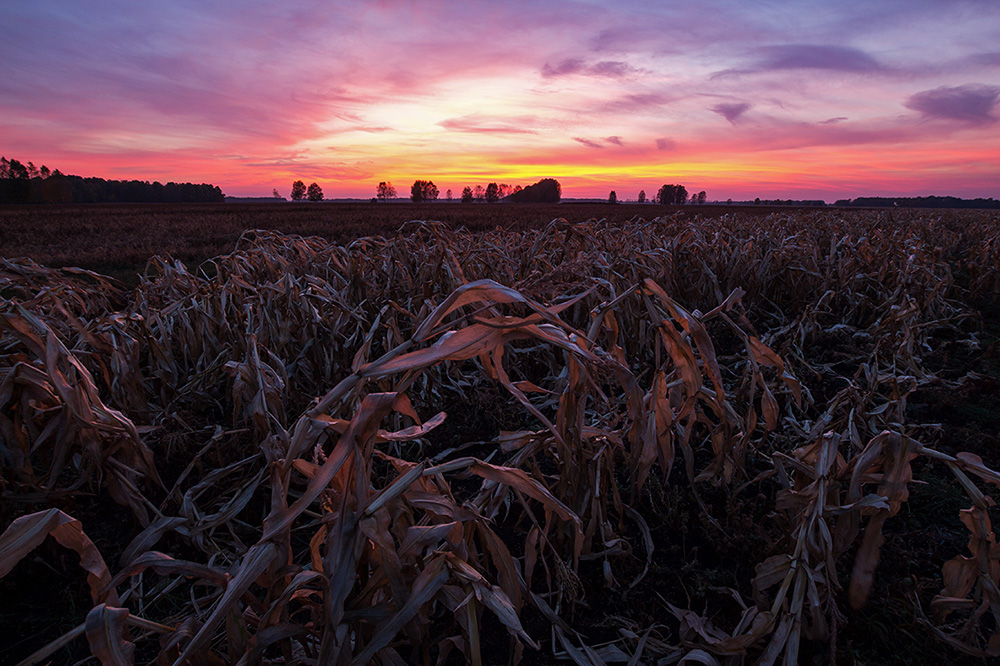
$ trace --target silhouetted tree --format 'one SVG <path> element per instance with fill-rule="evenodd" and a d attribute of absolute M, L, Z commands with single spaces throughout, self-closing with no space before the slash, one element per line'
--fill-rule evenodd
<path fill-rule="evenodd" d="M 561 186 L 555 179 L 549 178 L 541 180 L 534 184 L 513 193 L 509 196 L 509 201 L 517 203 L 558 203 L 561 198 Z"/>
<path fill-rule="evenodd" d="M 377 189 L 377 199 L 383 201 L 395 198 L 397 195 L 396 190 L 392 183 L 383 181 L 378 184 Z"/>
<path fill-rule="evenodd" d="M 449 187 L 446 192 L 446 198 L 449 202 L 453 200 L 453 194 L 451 189 Z"/>
<path fill-rule="evenodd" d="M 439 192 L 433 181 L 416 180 L 411 187 L 411 201 L 418 203 L 431 200 L 437 200 Z"/>
<path fill-rule="evenodd" d="M 646 194 L 644 190 L 640 190 L 639 194 L 638 195 L 638 203 L 645 203 L 646 201 Z"/>
<path fill-rule="evenodd" d="M 310 184 L 307 191 L 307 197 L 309 201 L 317 202 L 323 200 L 323 192 L 321 188 L 316 182 Z"/>
<path fill-rule="evenodd" d="M 701 191 L 695 196 L 697 204 L 705 204 L 707 199 L 707 195 L 705 191 Z"/>
<path fill-rule="evenodd" d="M 22 163 L 15 159 L 11 159 L 8 163 L 8 173 L 7 178 L 16 180 L 19 179 L 29 179 L 29 173 L 28 168 L 23 165 Z"/>
<path fill-rule="evenodd" d="M 274 188 L 272 194 L 273 198 L 278 199 L 284 198 L 280 195 L 280 194 L 276 188 Z"/>
<path fill-rule="evenodd" d="M 497 183 L 491 181 L 486 188 L 485 193 L 485 199 L 487 203 L 495 203 L 499 198 L 499 187 Z"/>
<path fill-rule="evenodd" d="M 28 178 L 34 178 L 39 177 L 39 171 L 37 167 L 30 161 L 27 164 Z"/>
<path fill-rule="evenodd" d="M 485 196 L 485 189 L 480 185 L 476 185 L 473 190 L 474 199 L 477 201 L 482 201 Z"/>
<path fill-rule="evenodd" d="M 7 179 L 9 176 L 9 162 L 5 156 L 0 156 L 0 179 Z"/>
<path fill-rule="evenodd" d="M 469 203 L 473 202 L 474 197 L 473 192 L 471 187 L 467 186 L 462 189 L 461 199 L 462 203 Z"/>
<path fill-rule="evenodd" d="M 662 205 L 669 205 L 674 203 L 675 189 L 676 186 L 671 184 L 664 184 L 658 191 L 656 198 L 657 202 Z"/>
<path fill-rule="evenodd" d="M 505 198 L 510 195 L 513 191 L 513 187 L 505 183 L 501 183 L 499 186 L 499 195 L 501 199 Z"/>
<path fill-rule="evenodd" d="M 687 198 L 687 190 L 683 185 L 665 184 L 660 189 L 657 194 L 657 202 L 664 205 L 677 204 L 682 204 L 686 202 Z"/>
<path fill-rule="evenodd" d="M 294 201 L 300 201 L 306 196 L 307 189 L 303 181 L 298 180 L 293 183 L 291 193 L 291 199 Z"/>
<path fill-rule="evenodd" d="M 44 165 L 42 165 L 39 170 L 39 176 L 43 179 L 47 179 L 51 174 L 51 173 L 48 167 Z"/>
<path fill-rule="evenodd" d="M 615 191 L 611 191 L 609 195 L 608 202 L 610 204 L 617 204 L 617 196 Z"/>

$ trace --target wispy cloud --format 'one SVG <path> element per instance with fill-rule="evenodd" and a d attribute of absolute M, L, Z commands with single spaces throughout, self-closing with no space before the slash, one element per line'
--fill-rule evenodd
<path fill-rule="evenodd" d="M 847 120 L 849 118 L 841 116 L 842 117 L 835 117 L 819 122 L 820 125 L 833 125 L 838 124 Z"/>
<path fill-rule="evenodd" d="M 667 138 L 657 138 L 655 141 L 656 148 L 660 151 L 671 151 L 676 149 L 677 145 L 675 141 L 671 139 Z"/>
<path fill-rule="evenodd" d="M 598 141 L 593 140 L 580 137 L 572 137 L 574 141 L 576 141 L 590 148 L 599 149 L 604 149 L 605 145 Z"/>
<path fill-rule="evenodd" d="M 530 127 L 538 121 L 536 116 L 523 116 L 511 118 L 473 114 L 465 116 L 447 119 L 437 124 L 450 131 L 459 132 L 497 134 L 535 134 L 538 132 Z"/>
<path fill-rule="evenodd" d="M 624 142 L 622 136 L 610 136 L 605 138 L 604 141 L 607 143 L 618 146 L 624 146 Z"/>
<path fill-rule="evenodd" d="M 1000 96 L 1000 87 L 987 85 L 967 84 L 955 87 L 941 87 L 916 93 L 904 101 L 904 106 L 920 113 L 923 117 L 928 118 L 960 121 L 974 125 L 982 125 L 994 123 L 997 119 L 991 114 Z"/>

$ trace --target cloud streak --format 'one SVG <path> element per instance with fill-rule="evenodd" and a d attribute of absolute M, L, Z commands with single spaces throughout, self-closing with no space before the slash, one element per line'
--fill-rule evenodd
<path fill-rule="evenodd" d="M 883 66 L 873 57 L 862 50 L 845 46 L 800 44 L 782 45 L 764 47 L 760 49 L 763 56 L 756 65 L 756 71 L 767 71 L 808 69 L 829 70 L 864 73 L 882 70 Z"/>
<path fill-rule="evenodd" d="M 447 119 L 437 123 L 443 128 L 453 132 L 496 134 L 537 134 L 536 130 L 529 128 L 537 122 L 537 118 L 533 116 L 523 116 L 515 118 L 508 118 L 473 114 L 467 116 Z"/>

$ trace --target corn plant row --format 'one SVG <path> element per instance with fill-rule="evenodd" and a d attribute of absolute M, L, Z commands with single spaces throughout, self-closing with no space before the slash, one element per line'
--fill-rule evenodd
<path fill-rule="evenodd" d="M 159 663 L 440 663 L 457 657 L 478 665 L 502 626 L 509 664 L 542 649 L 585 665 L 622 661 L 796 663 L 804 645 L 835 645 L 839 621 L 869 601 L 888 522 L 907 501 L 917 458 L 948 468 L 973 505 L 960 518 L 970 531 L 969 553 L 943 563 L 944 590 L 930 602 L 932 633 L 954 649 L 975 656 L 1000 656 L 1000 557 L 988 514 L 993 501 L 980 485 L 1000 484 L 1000 476 L 973 453 L 947 454 L 928 445 L 934 429 L 907 420 L 906 397 L 923 387 L 964 381 L 939 372 L 934 359 L 946 338 L 975 349 L 979 325 L 968 302 L 998 294 L 995 220 L 854 214 L 837 217 L 817 214 L 572 224 L 559 219 L 540 231 L 471 234 L 431 222 L 409 222 L 394 237 L 361 239 L 347 246 L 259 231 L 246 233 L 234 251 L 193 270 L 164 256 L 151 259 L 140 286 L 130 292 L 101 275 L 7 259 L 0 266 L 0 491 L 9 507 L 49 506 L 35 513 L 14 508 L 0 542 L 0 578 L 49 536 L 80 554 L 94 606 L 81 626 L 27 659 L 34 664 L 82 634 L 102 663 L 133 663 L 135 644 L 154 645 Z M 767 528 L 774 535 L 753 576 L 730 590 L 743 609 L 724 630 L 668 593 L 671 618 L 596 644 L 575 621 L 593 581 L 617 591 L 670 584 L 653 577 L 684 567 L 656 551 L 645 497 L 651 483 L 685 489 L 679 497 L 719 539 L 727 538 L 718 500 L 756 490 L 772 505 Z M 63 511 L 69 498 L 84 491 L 106 495 L 129 510 L 136 522 L 119 562 L 107 564 L 80 521 Z"/>

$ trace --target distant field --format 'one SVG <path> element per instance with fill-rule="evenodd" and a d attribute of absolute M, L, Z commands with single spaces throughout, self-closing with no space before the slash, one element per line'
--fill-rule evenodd
<path fill-rule="evenodd" d="M 428 204 L 298 204 L 286 203 L 212 204 L 120 204 L 0 206 L 0 257 L 28 257 L 50 267 L 76 266 L 120 276 L 142 270 L 149 257 L 165 253 L 187 262 L 198 262 L 231 251 L 240 235 L 247 229 L 269 229 L 302 236 L 319 236 L 338 243 L 372 235 L 392 235 L 404 223 L 411 220 L 434 220 L 475 231 L 487 231 L 498 227 L 518 231 L 539 227 L 560 216 L 577 223 L 593 218 L 622 223 L 639 216 L 649 218 L 674 212 L 679 208 L 654 205 L 563 204 L 533 205 L 432 203 Z M 736 207 L 707 205 L 682 207 L 683 214 L 712 216 L 734 211 Z M 774 210 L 764 207 L 748 209 L 760 215 Z"/>
<path fill-rule="evenodd" d="M 521 231 L 563 216 L 580 222 L 592 217 L 623 221 L 640 214 L 650 218 L 667 210 L 658 206 L 563 205 L 357 204 L 228 203 L 224 204 L 130 204 L 0 207 L 0 257 L 27 256 L 44 265 L 59 267 L 72 265 L 115 273 L 142 269 L 150 255 L 167 253 L 186 262 L 197 262 L 232 250 L 239 236 L 247 229 L 269 229 L 302 236 L 319 236 L 339 243 L 370 235 L 392 235 L 405 221 L 432 219 L 476 231 L 503 227 Z"/>

